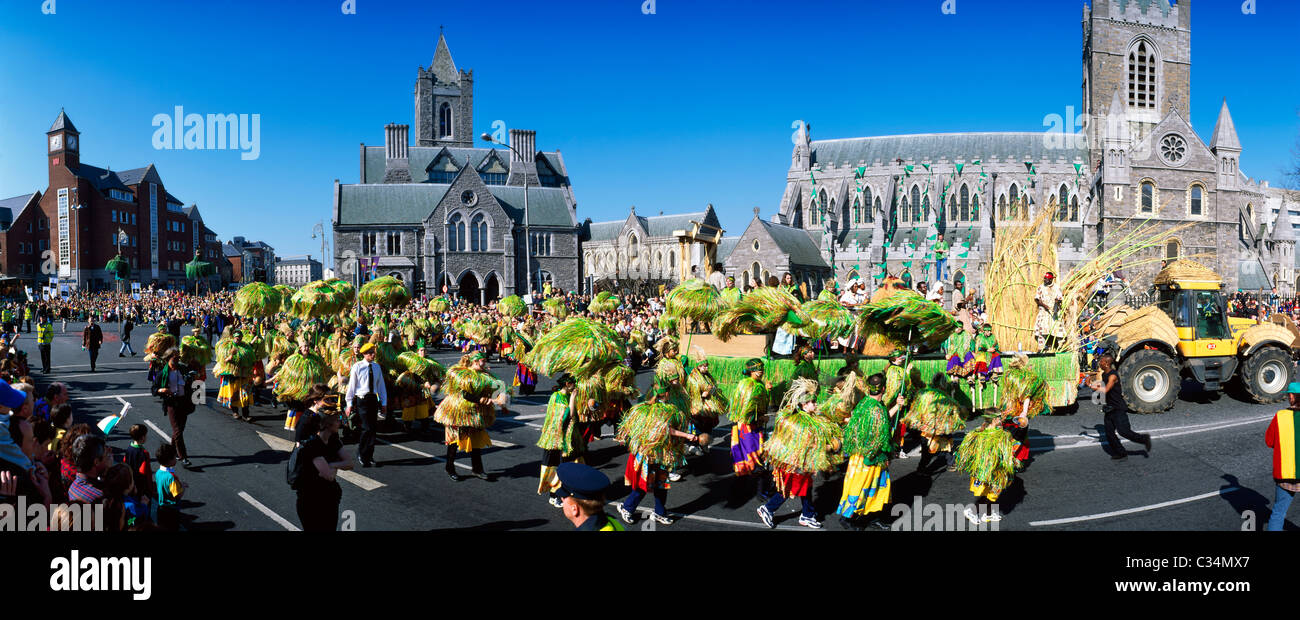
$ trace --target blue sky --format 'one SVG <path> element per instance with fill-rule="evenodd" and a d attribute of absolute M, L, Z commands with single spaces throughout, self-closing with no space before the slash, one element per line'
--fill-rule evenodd
<path fill-rule="evenodd" d="M 643 0 L 465 3 L 355 0 L 356 15 L 342 14 L 342 0 L 195 2 L 132 0 L 55 0 L 54 15 L 42 14 L 42 0 L 0 0 L 0 198 L 46 188 L 44 133 L 63 106 L 82 133 L 82 161 L 119 170 L 155 163 L 171 193 L 198 207 L 223 240 L 236 235 L 267 241 L 282 255 L 321 253 L 311 227 L 331 216 L 332 180 L 358 181 L 358 143 L 381 145 L 386 122 L 412 123 L 415 68 L 429 65 L 442 24 L 458 68 L 475 70 L 475 134 L 502 120 L 508 127 L 537 130 L 539 149 L 562 150 L 575 188 L 579 218 L 618 219 L 634 204 L 642 215 L 697 210 L 712 202 L 731 234 L 740 234 L 757 205 L 770 217 L 780 199 L 790 161 L 792 122 L 811 122 L 815 139 L 908 133 L 971 131 L 1043 131 L 1045 117 L 1080 105 L 1080 1 L 956 0 L 956 14 L 942 14 L 943 0 L 888 2 L 655 0 L 655 14 L 642 14 Z M 1300 2 L 1257 0 L 1254 14 L 1243 14 L 1240 1 L 1194 3 L 1191 123 L 1208 141 L 1222 98 L 1227 96 L 1244 149 L 1242 170 L 1278 185 L 1300 132 L 1300 70 L 1292 53 Z M 154 150 L 152 118 L 179 105 L 188 112 L 261 114 L 260 158 L 244 162 L 236 150 Z"/>

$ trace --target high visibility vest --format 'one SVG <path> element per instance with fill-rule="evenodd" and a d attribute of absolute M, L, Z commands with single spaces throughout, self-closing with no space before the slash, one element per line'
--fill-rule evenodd
<path fill-rule="evenodd" d="M 24 315 L 26 320 L 31 320 L 33 317 L 33 311 L 31 307 L 27 307 L 25 310 Z"/>
<path fill-rule="evenodd" d="M 38 324 L 37 340 L 38 344 L 51 344 L 53 337 L 53 328 L 51 324 L 47 323 Z"/>
<path fill-rule="evenodd" d="M 13 311 L 9 308 L 5 308 L 1 314 L 0 312 L 0 319 L 7 323 L 13 321 L 15 316 Z"/>

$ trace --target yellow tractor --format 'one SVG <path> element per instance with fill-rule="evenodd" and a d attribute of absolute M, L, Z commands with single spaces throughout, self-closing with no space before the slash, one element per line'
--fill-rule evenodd
<path fill-rule="evenodd" d="M 1104 312 L 1090 323 L 1104 349 L 1115 354 L 1123 395 L 1134 412 L 1157 413 L 1171 408 L 1178 397 L 1183 377 L 1193 378 L 1208 391 L 1216 391 L 1235 377 L 1245 395 L 1256 402 L 1269 403 L 1282 401 L 1293 374 L 1294 345 L 1300 337 L 1300 332 L 1287 316 L 1278 315 L 1274 322 L 1260 322 L 1253 319 L 1228 317 L 1220 276 L 1195 260 L 1178 260 L 1159 272 L 1155 279 L 1155 305 L 1137 309 L 1124 305 Z"/>

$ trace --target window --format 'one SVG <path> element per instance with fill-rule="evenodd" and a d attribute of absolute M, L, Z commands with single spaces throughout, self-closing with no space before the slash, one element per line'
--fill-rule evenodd
<path fill-rule="evenodd" d="M 167 202 L 166 206 L 167 210 L 172 212 L 179 213 L 183 213 L 183 207 L 181 204 L 172 202 Z"/>
<path fill-rule="evenodd" d="M 448 223 L 447 239 L 448 251 L 455 252 L 461 252 L 465 251 L 465 226 L 463 218 L 460 214 L 455 214 L 450 219 Z"/>
<path fill-rule="evenodd" d="M 765 283 L 761 278 L 761 268 L 758 262 L 754 262 L 751 266 L 752 281 L 756 287 L 761 286 Z"/>
<path fill-rule="evenodd" d="M 449 184 L 453 182 L 458 172 L 454 170 L 448 171 L 438 170 L 434 170 L 430 172 L 430 181 L 436 183 Z"/>
<path fill-rule="evenodd" d="M 868 223 L 872 222 L 874 217 L 874 213 L 880 212 L 882 208 L 881 205 L 881 200 L 879 196 L 876 196 L 874 200 L 874 205 L 873 209 L 868 212 L 866 219 Z"/>
<path fill-rule="evenodd" d="M 1157 60 L 1155 56 L 1153 47 L 1147 41 L 1143 40 L 1130 50 L 1128 58 L 1128 106 L 1140 109 L 1155 109 L 1157 100 L 1156 77 Z"/>
<path fill-rule="evenodd" d="M 1008 192 L 1009 208 L 1009 215 L 1012 220 L 1020 219 L 1020 203 L 1019 187 L 1014 182 L 1010 187 Z M 1026 217 L 1027 215 L 1027 208 L 1026 210 Z"/>
<path fill-rule="evenodd" d="M 1068 218 L 1068 188 L 1066 184 L 1062 184 L 1059 188 L 1057 197 L 1058 207 L 1058 215 L 1057 219 L 1061 221 L 1066 221 Z"/>
<path fill-rule="evenodd" d="M 1079 213 L 1078 209 L 1079 203 L 1077 195 L 1071 197 L 1070 204 L 1070 214 L 1069 221 L 1074 222 L 1079 221 Z"/>
<path fill-rule="evenodd" d="M 486 219 L 482 213 L 478 213 L 472 218 L 470 227 L 471 241 L 471 246 L 470 250 L 476 252 L 485 252 L 489 250 L 487 233 L 488 227 Z"/>
<path fill-rule="evenodd" d="M 1146 181 L 1141 184 L 1139 213 L 1148 214 L 1153 213 L 1153 207 L 1155 199 L 1155 187 L 1153 183 Z"/>
<path fill-rule="evenodd" d="M 827 206 L 827 196 L 826 192 L 823 188 L 819 193 L 819 199 L 814 214 L 814 224 L 820 224 L 825 222 L 825 214 Z"/>
<path fill-rule="evenodd" d="M 915 222 L 920 222 L 924 220 L 924 215 L 921 209 L 920 195 L 920 191 L 918 187 L 914 185 L 911 191 L 912 219 Z"/>
<path fill-rule="evenodd" d="M 1180 242 L 1177 240 L 1169 240 L 1166 244 L 1166 259 L 1170 262 L 1178 260 L 1180 255 Z"/>
<path fill-rule="evenodd" d="M 388 232 L 386 235 L 386 244 L 387 254 L 391 256 L 399 255 L 402 253 L 401 244 L 401 232 Z"/>
<path fill-rule="evenodd" d="M 136 225 L 137 223 L 137 215 L 134 213 L 132 213 L 130 219 L 130 224 L 132 225 Z"/>
<path fill-rule="evenodd" d="M 453 136 L 453 120 L 451 108 L 449 104 L 445 102 L 439 107 L 439 136 L 443 138 L 449 138 Z"/>
<path fill-rule="evenodd" d="M 375 255 L 377 246 L 376 243 L 376 233 L 372 232 L 363 232 L 361 235 L 361 250 L 363 255 Z"/>
<path fill-rule="evenodd" d="M 1203 188 L 1199 185 L 1193 185 L 1190 192 L 1189 201 L 1189 214 L 1192 216 L 1203 216 Z"/>
<path fill-rule="evenodd" d="M 538 284 L 543 285 L 549 283 L 554 284 L 553 278 L 551 273 L 547 271 L 538 271 Z"/>
<path fill-rule="evenodd" d="M 853 223 L 857 224 L 861 223 L 861 206 L 860 197 L 855 197 L 853 205 Z"/>
<path fill-rule="evenodd" d="M 959 215 L 957 197 L 956 192 L 949 197 L 949 221 L 958 221 Z"/>
<path fill-rule="evenodd" d="M 43 253 L 44 251 L 48 249 L 48 239 L 40 239 L 38 243 L 39 250 Z"/>
<path fill-rule="evenodd" d="M 873 223 L 874 212 L 872 208 L 872 192 L 870 187 L 864 187 L 863 191 L 864 201 L 864 210 L 862 222 L 865 223 Z"/>
<path fill-rule="evenodd" d="M 48 218 L 42 217 L 38 219 L 38 230 L 46 230 L 49 225 Z"/>
<path fill-rule="evenodd" d="M 999 197 L 998 204 L 998 220 L 1007 220 L 1007 203 L 1006 196 L 1004 195 Z"/>
<path fill-rule="evenodd" d="M 1186 152 L 1186 142 L 1182 137 L 1176 134 L 1171 134 L 1164 137 L 1160 143 L 1160 153 L 1163 160 L 1167 163 L 1173 165 L 1182 165 Z"/>
<path fill-rule="evenodd" d="M 506 185 L 507 173 L 481 173 L 482 180 L 488 185 Z"/>
<path fill-rule="evenodd" d="M 970 213 L 969 188 L 964 183 L 960 189 L 960 221 L 970 221 Z"/>
<path fill-rule="evenodd" d="M 116 211 L 111 211 L 111 220 L 114 224 L 118 222 L 118 212 Z"/>
<path fill-rule="evenodd" d="M 69 206 L 68 189 L 62 188 L 58 190 L 57 197 L 58 235 L 60 275 L 67 275 L 67 271 L 70 267 L 69 215 Z"/>

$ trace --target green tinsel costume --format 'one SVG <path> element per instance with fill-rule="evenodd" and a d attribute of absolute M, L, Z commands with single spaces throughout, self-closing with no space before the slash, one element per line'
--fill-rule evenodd
<path fill-rule="evenodd" d="M 749 376 L 744 376 L 736 385 L 731 402 L 732 406 L 730 412 L 729 419 L 735 423 L 753 425 L 766 414 L 769 406 L 769 395 L 765 385 Z"/>
<path fill-rule="evenodd" d="M 540 435 L 536 445 L 544 450 L 559 450 L 566 457 L 581 453 L 585 450 L 571 403 L 571 396 L 557 389 L 550 397 Z"/>
<path fill-rule="evenodd" d="M 872 395 L 867 395 L 862 398 L 854 409 L 844 429 L 842 452 L 846 457 L 858 455 L 862 455 L 864 465 L 875 465 L 887 462 L 890 451 L 892 429 L 887 411 L 884 405 Z"/>
<path fill-rule="evenodd" d="M 728 410 L 727 398 L 721 393 L 713 377 L 697 367 L 687 376 L 686 389 L 690 402 L 689 413 L 693 416 L 697 415 L 715 419 Z M 709 392 L 709 398 L 703 397 L 704 392 Z"/>
<path fill-rule="evenodd" d="M 774 432 L 764 447 L 764 453 L 774 468 L 793 473 L 813 473 L 833 470 L 843 460 L 835 449 L 839 446 L 843 436 L 840 427 L 831 420 L 815 412 L 808 412 L 796 408 L 782 411 L 778 416 Z"/>
<path fill-rule="evenodd" d="M 688 423 L 684 413 L 671 405 L 655 402 L 646 402 L 631 408 L 624 417 L 618 428 L 617 439 L 628 447 L 629 453 L 643 455 L 650 463 L 668 468 L 676 466 L 683 458 L 683 441 L 669 433 L 669 429 L 684 430 Z"/>
<path fill-rule="evenodd" d="M 955 463 L 960 470 L 966 472 L 971 478 L 970 490 L 977 497 L 983 497 L 991 501 L 996 501 L 1001 492 L 1009 485 L 1014 477 L 1017 460 L 1014 455 L 1019 445 L 1007 431 L 997 426 L 990 426 L 967 434 L 957 450 Z"/>

